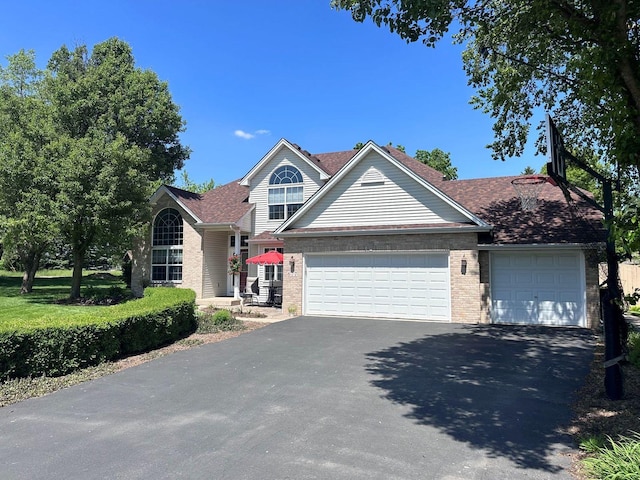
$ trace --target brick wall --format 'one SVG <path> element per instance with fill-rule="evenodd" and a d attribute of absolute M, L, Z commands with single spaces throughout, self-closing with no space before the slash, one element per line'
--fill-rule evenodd
<path fill-rule="evenodd" d="M 450 257 L 451 315 L 452 322 L 461 323 L 476 323 L 480 321 L 481 315 L 480 280 L 480 268 L 477 249 L 477 235 L 473 233 L 467 234 L 436 234 L 347 236 L 304 238 L 287 238 L 284 243 L 285 259 L 285 272 L 283 286 L 283 309 L 295 308 L 298 314 L 302 314 L 303 300 L 303 255 L 310 253 L 339 252 L 396 251 L 449 251 Z M 291 274 L 288 263 L 292 256 L 296 262 L 295 272 Z M 461 265 L 463 258 L 466 262 L 466 272 L 462 273 Z"/>
<path fill-rule="evenodd" d="M 201 233 L 195 230 L 190 222 L 191 218 L 183 217 L 183 259 L 182 282 L 180 287 L 193 289 L 196 293 L 197 298 L 202 298 L 203 274 L 203 241 Z"/>
<path fill-rule="evenodd" d="M 144 292 L 144 288 L 149 285 L 151 276 L 151 263 L 149 243 L 146 239 L 151 238 L 151 226 L 149 226 L 144 237 L 135 240 L 132 250 L 132 268 L 131 289 L 134 296 L 138 297 L 142 297 Z"/>
<path fill-rule="evenodd" d="M 164 208 L 173 208 L 179 211 L 183 220 L 183 280 L 179 287 L 192 289 L 196 292 L 197 298 L 201 298 L 203 281 L 203 247 L 201 234 L 193 228 L 194 220 L 168 196 L 163 196 L 154 207 L 152 213 L 152 219 Z M 144 288 L 151 283 L 151 246 L 152 230 L 150 225 L 144 237 L 137 239 L 132 250 L 133 257 L 132 262 L 132 293 L 137 296 L 142 296 Z"/>
<path fill-rule="evenodd" d="M 477 239 L 475 234 L 441 234 L 425 235 L 317 237 L 312 239 L 300 238 L 285 238 L 285 270 L 283 286 L 283 307 L 285 311 L 290 307 L 301 315 L 303 304 L 303 255 L 312 253 L 420 250 L 425 251 L 448 251 L 450 265 L 451 319 L 453 323 L 491 323 L 490 268 L 490 252 L 477 250 Z M 587 307 L 587 324 L 591 329 L 598 326 L 599 316 L 598 264 L 596 256 L 587 252 L 585 256 L 585 268 Z M 287 263 L 292 256 L 295 262 L 295 272 L 291 273 Z M 462 260 L 466 260 L 466 273 L 462 271 Z"/>
<path fill-rule="evenodd" d="M 488 251 L 479 251 L 479 262 L 480 274 L 479 283 L 481 304 L 480 323 L 491 323 L 491 310 L 490 277 L 490 255 Z"/>
<path fill-rule="evenodd" d="M 594 329 L 599 328 L 600 314 L 599 276 L 599 265 L 597 252 L 593 250 L 585 251 L 585 265 L 587 312 L 587 327 Z"/>

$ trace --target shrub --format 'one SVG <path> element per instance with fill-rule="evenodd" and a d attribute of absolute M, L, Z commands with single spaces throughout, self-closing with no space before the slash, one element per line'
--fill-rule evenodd
<path fill-rule="evenodd" d="M 198 313 L 198 324 L 197 333 L 215 333 L 221 331 L 240 330 L 244 328 L 242 321 L 236 319 L 229 310 L 224 309 L 216 310 L 209 309 Z"/>
<path fill-rule="evenodd" d="M 0 379 L 14 378 L 36 375 L 61 375 L 86 366 L 93 365 L 125 355 L 144 351 L 170 342 L 194 331 L 196 327 L 195 312 L 195 294 L 192 290 L 169 288 L 154 288 L 145 290 L 144 298 L 95 311 L 88 308 L 87 313 L 64 320 L 56 319 L 45 319 L 30 326 L 0 330 Z"/>
<path fill-rule="evenodd" d="M 640 332 L 631 332 L 628 337 L 629 359 L 630 361 L 635 367 L 640 368 Z"/>
<path fill-rule="evenodd" d="M 586 471 L 592 478 L 601 479 L 636 479 L 640 478 L 640 434 L 634 432 L 631 437 L 621 436 L 616 442 L 609 437 L 607 445 L 600 447 L 596 447 L 594 456 L 587 458 L 583 461 Z"/>

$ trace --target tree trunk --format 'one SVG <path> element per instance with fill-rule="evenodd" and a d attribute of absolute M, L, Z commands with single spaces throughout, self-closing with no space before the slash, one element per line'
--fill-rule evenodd
<path fill-rule="evenodd" d="M 23 275 L 21 288 L 20 291 L 21 294 L 31 293 L 33 289 L 33 284 L 37 270 L 38 270 L 40 258 L 40 253 L 34 252 L 30 252 L 23 260 L 25 271 Z"/>
<path fill-rule="evenodd" d="M 84 252 L 80 252 L 74 249 L 73 254 L 73 264 L 72 283 L 71 288 L 70 299 L 74 300 L 80 298 L 80 293 L 82 278 L 82 273 L 84 258 Z"/>

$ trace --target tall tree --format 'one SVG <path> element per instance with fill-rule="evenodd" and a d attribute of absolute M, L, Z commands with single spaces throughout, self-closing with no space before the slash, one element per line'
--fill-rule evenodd
<path fill-rule="evenodd" d="M 127 243 L 149 219 L 148 198 L 156 181 L 171 183 L 174 170 L 181 168 L 190 151 L 179 142 L 179 134 L 185 127 L 177 106 L 173 102 L 166 83 L 159 80 L 154 72 L 137 68 L 129 45 L 115 37 L 95 46 L 90 54 L 85 46 L 80 46 L 71 51 L 64 46 L 53 54 L 48 64 L 50 75 L 45 89 L 53 109 L 58 138 L 53 146 L 57 155 L 56 172 L 59 191 L 56 200 L 61 217 L 59 223 L 62 234 L 71 247 L 73 262 L 71 298 L 79 298 L 85 257 L 90 247 L 97 242 L 115 247 Z"/>
<path fill-rule="evenodd" d="M 194 182 L 189 176 L 187 170 L 182 170 L 180 176 L 180 182 L 174 182 L 174 185 L 181 189 L 196 193 L 204 193 L 215 188 L 215 182 L 213 178 L 201 183 Z"/>
<path fill-rule="evenodd" d="M 0 219 L 4 254 L 18 258 L 24 271 L 21 289 L 21 293 L 31 293 L 41 256 L 58 235 L 56 212 L 54 205 L 55 190 L 49 145 L 54 135 L 50 107 L 41 96 L 42 74 L 36 67 L 34 51 L 21 51 L 9 57 L 7 68 L 0 67 Z"/>
<path fill-rule="evenodd" d="M 491 145 L 497 158 L 504 158 L 521 153 L 535 108 L 542 107 L 552 112 L 558 125 L 572 143 L 597 147 L 624 166 L 639 167 L 640 160 L 640 3 L 633 0 L 616 0 L 608 2 L 597 0 L 509 0 L 466 1 L 432 0 L 331 0 L 332 7 L 350 10 L 354 20 L 362 22 L 369 16 L 378 26 L 383 24 L 409 42 L 421 40 L 427 46 L 434 46 L 452 28 L 460 28 L 455 39 L 467 45 L 463 58 L 470 84 L 479 90 L 473 103 L 495 118 L 494 129 L 497 138 Z"/>
<path fill-rule="evenodd" d="M 536 109 L 550 111 L 568 146 L 593 150 L 612 170 L 621 172 L 625 189 L 623 198 L 635 199 L 640 192 L 640 2 L 633 0 L 511 0 L 461 1 L 437 0 L 331 0 L 333 8 L 349 10 L 355 20 L 362 22 L 369 16 L 378 26 L 384 25 L 408 42 L 420 41 L 432 48 L 451 28 L 458 29 L 455 40 L 466 45 L 463 64 L 471 86 L 478 90 L 471 103 L 494 118 L 494 140 L 490 145 L 495 159 L 504 159 L 522 153 Z M 633 225 L 640 212 L 637 202 L 622 205 L 626 218 L 620 225 Z M 544 132 L 541 121 L 539 127 L 538 150 L 545 151 Z M 625 232 L 636 239 L 629 244 L 640 244 L 638 229 Z"/>
<path fill-rule="evenodd" d="M 437 148 L 430 151 L 424 150 L 417 150 L 415 156 L 416 159 L 442 173 L 445 180 L 455 180 L 458 178 L 457 167 L 454 167 L 451 162 L 450 153 L 441 150 Z"/>

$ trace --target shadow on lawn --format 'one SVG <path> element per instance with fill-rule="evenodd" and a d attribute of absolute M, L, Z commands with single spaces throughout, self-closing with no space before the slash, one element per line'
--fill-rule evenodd
<path fill-rule="evenodd" d="M 70 276 L 58 276 L 40 277 L 36 276 L 33 287 L 33 291 L 28 294 L 20 294 L 20 290 L 22 279 L 20 276 L 8 276 L 0 275 L 0 296 L 5 297 L 20 297 L 29 303 L 50 304 L 69 297 L 72 280 Z M 88 287 L 99 288 L 108 288 L 112 286 L 119 286 L 123 288 L 126 286 L 120 277 L 109 275 L 93 273 L 83 277 L 82 286 L 84 290 Z"/>
<path fill-rule="evenodd" d="M 384 392 L 383 397 L 395 403 L 410 407 L 409 417 L 422 424 L 438 428 L 456 440 L 485 451 L 491 456 L 508 458 L 522 468 L 556 472 L 559 468 L 549 462 L 548 457 L 557 445 L 565 445 L 572 440 L 558 431 L 560 427 L 568 425 L 571 418 L 569 404 L 575 391 L 586 377 L 593 354 L 594 342 L 592 333 L 586 330 L 514 326 L 465 326 L 461 332 L 435 335 L 367 354 L 367 370 L 375 378 L 370 382 Z"/>

